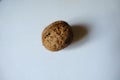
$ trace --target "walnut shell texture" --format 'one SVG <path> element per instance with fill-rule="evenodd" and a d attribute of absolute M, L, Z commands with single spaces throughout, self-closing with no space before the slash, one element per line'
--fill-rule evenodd
<path fill-rule="evenodd" d="M 72 42 L 73 38 L 73 34 L 72 29 L 68 23 L 64 21 L 58 21 L 54 22 L 49 25 L 43 30 L 42 35 L 42 42 L 45 47 L 46 48 L 51 51 L 57 51 L 62 49 L 66 47 Z"/>

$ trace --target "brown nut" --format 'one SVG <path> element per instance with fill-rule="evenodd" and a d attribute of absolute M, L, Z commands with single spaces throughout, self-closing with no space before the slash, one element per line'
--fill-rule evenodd
<path fill-rule="evenodd" d="M 58 21 L 54 22 L 46 27 L 43 31 L 42 34 L 42 42 L 43 44 L 48 50 L 53 51 L 57 51 L 62 49 L 69 45 L 72 41 L 73 39 L 73 34 L 72 29 L 68 23 L 64 21 Z"/>

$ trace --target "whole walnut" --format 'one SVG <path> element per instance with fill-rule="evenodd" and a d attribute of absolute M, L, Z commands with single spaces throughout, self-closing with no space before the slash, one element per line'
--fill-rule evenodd
<path fill-rule="evenodd" d="M 64 21 L 58 21 L 54 22 L 49 25 L 43 30 L 42 35 L 42 42 L 45 47 L 46 48 L 51 51 L 57 51 L 62 49 L 66 47 L 72 42 L 73 38 L 73 34 L 72 29 L 68 23 Z"/>

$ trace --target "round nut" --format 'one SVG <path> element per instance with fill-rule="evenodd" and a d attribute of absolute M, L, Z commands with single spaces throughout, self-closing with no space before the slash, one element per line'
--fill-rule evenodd
<path fill-rule="evenodd" d="M 45 47 L 46 48 L 51 51 L 57 51 L 62 49 L 66 47 L 72 42 L 73 38 L 73 34 L 72 29 L 68 23 L 64 21 L 58 21 L 54 22 L 46 27 L 43 31 L 42 34 L 42 42 Z"/>

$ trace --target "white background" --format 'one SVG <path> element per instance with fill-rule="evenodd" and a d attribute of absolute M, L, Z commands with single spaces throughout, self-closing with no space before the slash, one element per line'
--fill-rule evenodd
<path fill-rule="evenodd" d="M 0 0 L 0 80 L 120 80 L 120 23 L 120 0 Z M 57 20 L 63 20 L 67 21 L 71 25 L 84 23 L 88 24 L 88 27 L 90 30 L 87 36 L 81 40 L 75 42 L 66 48 L 60 51 L 54 53 L 47 50 L 42 46 L 41 39 L 41 35 L 42 31 L 45 27 L 51 23 Z"/>

